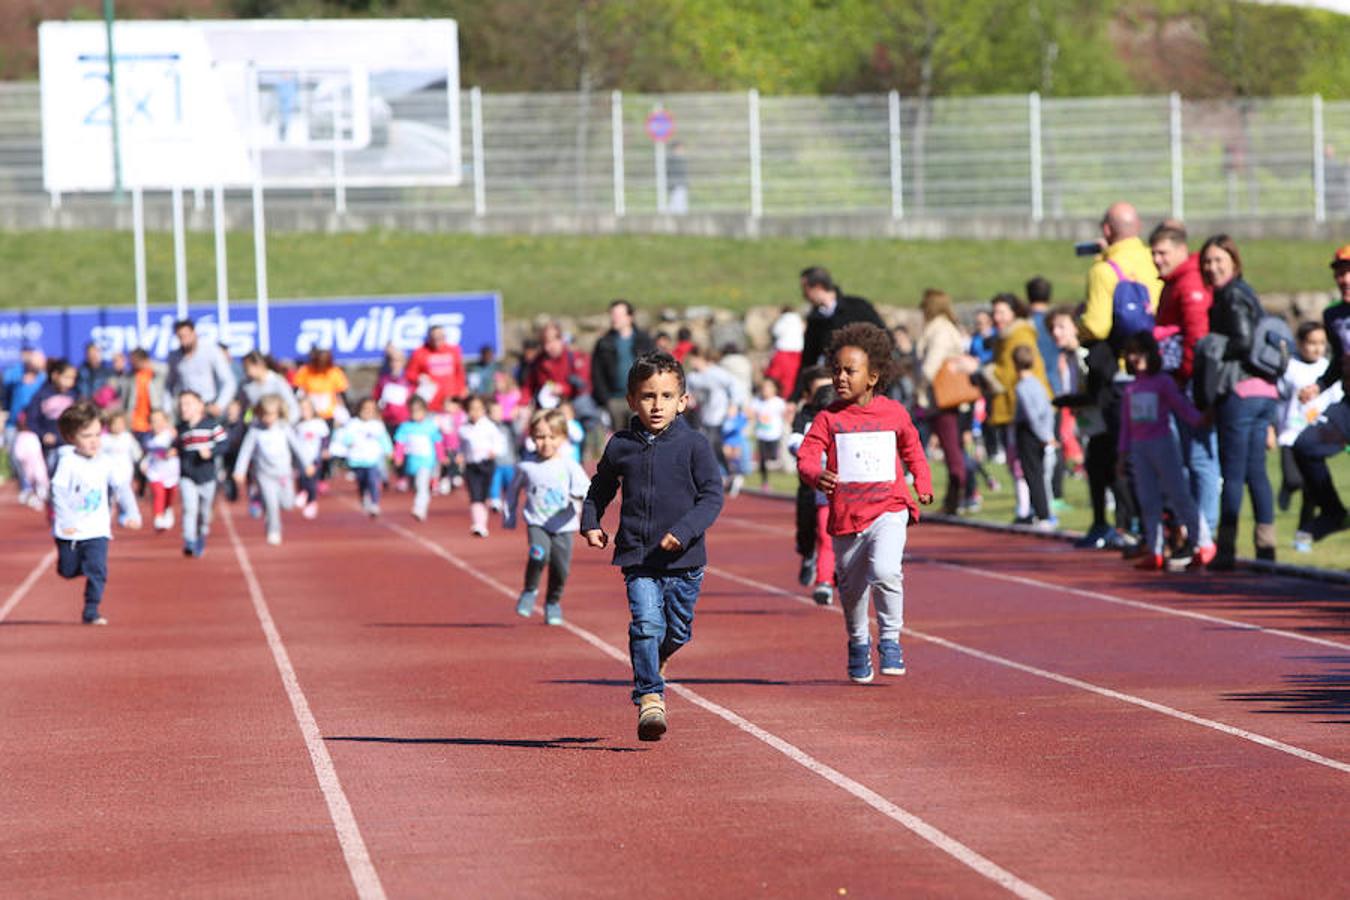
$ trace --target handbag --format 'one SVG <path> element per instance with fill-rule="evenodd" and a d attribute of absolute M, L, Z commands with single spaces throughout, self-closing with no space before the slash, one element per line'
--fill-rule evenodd
<path fill-rule="evenodd" d="M 935 406 L 941 409 L 953 409 L 965 404 L 974 402 L 982 396 L 980 391 L 964 368 L 961 358 L 952 357 L 943 362 L 932 383 L 932 389 Z"/>

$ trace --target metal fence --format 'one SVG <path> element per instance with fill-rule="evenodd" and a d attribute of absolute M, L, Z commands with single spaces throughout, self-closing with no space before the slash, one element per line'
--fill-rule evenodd
<path fill-rule="evenodd" d="M 1308 97 L 1198 102 L 1171 96 L 1056 99 L 1027 95 L 935 99 L 925 104 L 896 94 L 846 97 L 765 97 L 754 92 L 707 94 L 490 94 L 472 90 L 463 95 L 465 179 L 461 187 L 352 188 L 341 183 L 341 165 L 328 167 L 333 189 L 301 192 L 268 187 L 277 200 L 343 211 L 353 207 L 450 210 L 469 214 L 735 214 L 757 216 L 881 215 L 901 219 L 950 219 L 997 215 L 1038 221 L 1095 216 L 1114 199 L 1129 198 L 1146 214 L 1197 218 L 1294 217 L 1318 222 L 1350 218 L 1350 102 Z M 0 84 L 0 200 L 42 196 L 42 148 L 37 84 Z M 643 125 L 656 109 L 664 110 L 675 123 L 670 142 L 656 143 Z M 405 102 L 443 112 L 446 95 L 427 90 Z M 105 202 L 105 196 L 49 197 L 51 204 Z"/>

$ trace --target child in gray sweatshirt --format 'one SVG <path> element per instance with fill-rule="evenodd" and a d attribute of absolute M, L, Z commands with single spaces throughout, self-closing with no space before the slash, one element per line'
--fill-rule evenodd
<path fill-rule="evenodd" d="M 1013 352 L 1013 363 L 1020 377 L 1015 388 L 1015 414 L 1014 419 L 1017 453 L 1029 491 L 1037 527 L 1048 529 L 1055 525 L 1051 515 L 1047 485 L 1047 450 L 1055 446 L 1055 410 L 1044 387 L 1034 373 L 1036 350 L 1029 346 L 1019 346 Z"/>
<path fill-rule="evenodd" d="M 255 409 L 253 425 L 246 434 L 237 457 L 233 474 L 241 492 L 245 492 L 251 465 L 253 482 L 263 505 L 268 544 L 275 545 L 281 544 L 280 509 L 292 509 L 294 505 L 294 470 L 297 464 L 311 477 L 315 467 L 307 462 L 304 450 L 292 429 L 283 419 L 284 406 L 281 398 L 273 394 L 262 396 Z"/>

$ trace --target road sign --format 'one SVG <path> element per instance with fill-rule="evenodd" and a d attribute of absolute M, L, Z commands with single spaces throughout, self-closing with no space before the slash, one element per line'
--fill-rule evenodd
<path fill-rule="evenodd" d="M 647 116 L 645 123 L 646 132 L 651 140 L 659 144 L 667 142 L 674 133 L 674 123 L 673 118 L 669 112 L 663 109 L 656 109 Z"/>

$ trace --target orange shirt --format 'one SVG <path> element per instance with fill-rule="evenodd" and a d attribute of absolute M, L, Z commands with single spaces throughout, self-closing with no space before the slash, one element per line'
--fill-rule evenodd
<path fill-rule="evenodd" d="M 315 413 L 323 419 L 332 420 L 338 395 L 348 390 L 349 383 L 344 371 L 335 365 L 322 372 L 315 371 L 306 365 L 300 367 L 295 374 L 293 383 L 296 388 L 304 392 L 314 406 Z"/>
<path fill-rule="evenodd" d="M 136 432 L 150 432 L 151 395 L 151 386 L 154 376 L 154 370 L 146 368 L 135 371 L 133 407 L 131 413 L 131 431 Z"/>

